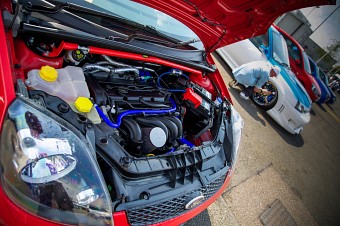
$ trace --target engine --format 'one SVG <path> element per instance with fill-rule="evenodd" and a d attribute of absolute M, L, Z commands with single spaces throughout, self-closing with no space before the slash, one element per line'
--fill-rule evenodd
<path fill-rule="evenodd" d="M 163 72 L 164 69 L 159 70 L 160 65 L 153 65 L 141 67 L 128 65 L 116 67 L 112 64 L 112 59 L 106 56 L 107 63 L 102 62 L 98 62 L 94 64 L 85 64 L 83 68 L 88 86 L 92 97 L 97 106 L 97 109 L 102 118 L 107 117 L 107 125 L 115 129 L 123 139 L 120 143 L 135 156 L 144 155 L 154 155 L 172 152 L 182 145 L 189 145 L 193 146 L 190 141 L 183 137 L 198 137 L 203 133 L 209 130 L 212 125 L 213 113 L 214 112 L 210 93 L 204 89 L 190 82 L 188 76 L 178 69 L 167 69 Z"/>
<path fill-rule="evenodd" d="M 27 71 L 28 77 L 25 83 L 29 89 L 41 90 L 51 95 L 59 97 L 75 111 L 86 119 L 102 128 L 109 134 L 114 134 L 117 141 L 130 154 L 134 156 L 147 156 L 160 155 L 182 150 L 186 147 L 192 147 L 200 144 L 207 139 L 212 140 L 211 133 L 220 103 L 219 98 L 213 93 L 192 81 L 189 73 L 178 68 L 167 66 L 160 64 L 133 60 L 128 57 L 122 58 L 99 54 L 89 54 L 88 50 L 82 48 L 64 51 L 62 58 L 46 58 L 53 50 L 53 43 L 43 44 L 32 37 L 26 40 L 26 45 L 21 41 L 16 44 L 22 47 L 19 56 L 23 52 L 32 51 L 48 60 L 40 60 L 41 63 L 32 67 L 21 62 L 22 67 Z M 88 98 L 87 104 L 81 103 L 76 98 L 80 96 Z M 50 86 L 46 85 L 44 81 L 40 81 L 43 73 L 46 80 L 50 79 Z M 82 111 L 79 106 L 90 105 L 90 109 Z M 56 69 L 58 76 L 55 80 L 51 74 Z M 45 69 L 41 67 L 47 65 L 52 68 Z"/>

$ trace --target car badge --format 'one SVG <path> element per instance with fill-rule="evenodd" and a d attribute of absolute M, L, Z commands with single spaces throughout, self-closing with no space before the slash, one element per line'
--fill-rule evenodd
<path fill-rule="evenodd" d="M 185 208 L 186 209 L 188 210 L 193 208 L 203 202 L 205 198 L 201 193 L 200 195 L 192 199 L 186 203 Z"/>

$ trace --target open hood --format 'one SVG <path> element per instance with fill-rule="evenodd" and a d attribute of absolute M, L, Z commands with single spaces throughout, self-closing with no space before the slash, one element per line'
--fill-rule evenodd
<path fill-rule="evenodd" d="M 265 33 L 276 18 L 284 13 L 289 11 L 312 6 L 325 5 L 335 5 L 336 0 L 310 0 L 306 1 L 290 0 L 241 0 L 237 1 L 233 0 L 210 0 L 208 1 L 200 0 L 133 0 L 153 8 L 172 16 L 186 25 L 190 28 L 197 34 L 204 44 L 205 48 L 208 53 L 212 52 L 218 48 L 238 41 Z"/>

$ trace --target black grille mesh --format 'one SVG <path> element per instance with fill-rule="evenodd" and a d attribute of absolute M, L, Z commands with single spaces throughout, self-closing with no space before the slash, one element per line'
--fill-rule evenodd
<path fill-rule="evenodd" d="M 156 204 L 151 206 L 147 206 L 139 208 L 135 208 L 127 210 L 128 220 L 131 225 L 142 225 L 158 223 L 177 216 L 182 214 L 186 212 L 185 206 L 187 201 L 191 194 L 196 191 L 192 191 L 179 197 L 164 201 L 164 202 Z M 212 196 L 222 185 L 224 181 L 225 174 L 205 187 L 198 190 L 203 194 L 206 200 Z"/>

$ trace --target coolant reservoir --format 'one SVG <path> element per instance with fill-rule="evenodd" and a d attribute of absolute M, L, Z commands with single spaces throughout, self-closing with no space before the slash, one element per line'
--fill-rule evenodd
<path fill-rule="evenodd" d="M 64 68 L 60 69 L 56 69 L 50 66 L 44 66 L 39 70 L 35 69 L 28 72 L 28 77 L 26 81 L 27 86 L 32 88 L 36 90 L 40 90 L 45 92 L 51 95 L 56 96 L 60 98 L 69 104 L 73 111 L 83 115 L 90 120 L 95 124 L 99 124 L 101 120 L 97 112 L 88 98 L 90 97 L 89 91 L 82 68 L 73 66 L 68 66 Z"/>
<path fill-rule="evenodd" d="M 35 69 L 28 72 L 28 77 L 26 81 L 27 86 L 37 90 L 41 90 L 51 95 L 56 96 L 60 98 L 66 102 L 71 103 L 75 102 L 77 98 L 81 96 L 89 98 L 90 94 L 86 83 L 82 68 L 73 66 L 68 66 L 64 68 L 60 69 L 56 69 L 50 66 L 44 66 L 39 70 Z"/>

